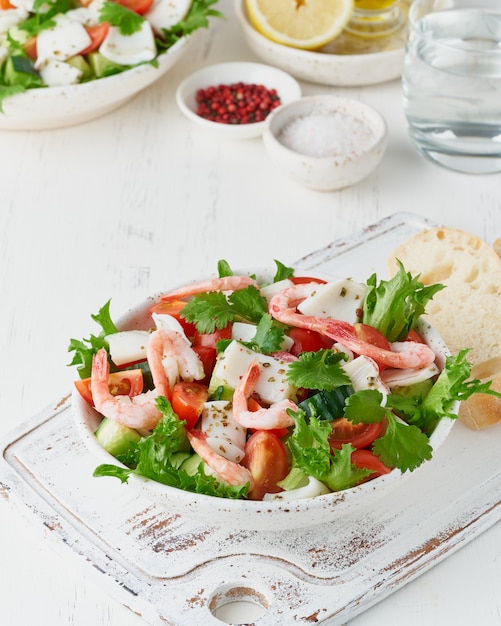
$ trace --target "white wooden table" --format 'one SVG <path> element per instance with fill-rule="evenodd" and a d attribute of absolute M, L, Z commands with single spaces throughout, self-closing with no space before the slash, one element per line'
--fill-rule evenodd
<path fill-rule="evenodd" d="M 0 343 L 1 349 L 0 436 L 6 433 L 50 403 L 68 393 L 74 373 L 69 367 L 68 338 L 87 336 L 96 329 L 90 317 L 109 297 L 116 315 L 141 298 L 214 269 L 219 258 L 225 258 L 235 267 L 261 266 L 275 259 L 288 263 L 395 212 L 409 211 L 446 225 L 466 229 L 492 243 L 501 233 L 501 175 L 469 177 L 442 170 L 417 155 L 406 136 L 399 81 L 370 87 L 339 89 L 303 83 L 304 95 L 327 92 L 356 97 L 374 106 L 385 116 L 389 126 L 389 146 L 378 171 L 357 186 L 335 193 L 315 193 L 286 180 L 271 167 L 260 139 L 237 142 L 216 140 L 184 119 L 175 104 L 175 88 L 187 74 L 203 65 L 228 60 L 256 60 L 241 40 L 230 0 L 219 0 L 226 19 L 212 22 L 211 31 L 202 33 L 192 53 L 159 82 L 119 110 L 94 122 L 68 129 L 43 132 L 2 132 L 0 138 Z M 112 599 L 89 577 L 33 535 L 31 526 L 0 501 L 0 623 L 12 626 L 68 626 L 140 626 L 145 621 Z M 441 563 L 349 623 L 358 626 L 442 624 L 495 626 L 501 624 L 501 527 L 499 523 Z"/>

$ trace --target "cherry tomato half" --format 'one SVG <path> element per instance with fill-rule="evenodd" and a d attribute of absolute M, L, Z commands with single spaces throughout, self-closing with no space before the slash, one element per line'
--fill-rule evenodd
<path fill-rule="evenodd" d="M 109 24 L 105 22 L 86 27 L 85 29 L 91 40 L 91 42 L 88 47 L 83 50 L 78 54 L 85 55 L 99 48 L 109 31 Z"/>
<path fill-rule="evenodd" d="M 374 453 L 369 450 L 364 450 L 360 449 L 355 451 L 351 455 L 351 462 L 359 468 L 372 470 L 374 472 L 361 482 L 363 482 L 391 472 L 391 468 L 387 467 Z"/>
<path fill-rule="evenodd" d="M 389 342 L 381 332 L 371 326 L 361 323 L 355 323 L 354 326 L 355 333 L 359 339 L 385 350 L 392 350 Z M 387 366 L 378 362 L 379 368 L 381 372 Z"/>
<path fill-rule="evenodd" d="M 208 389 L 206 385 L 196 382 L 186 382 L 182 381 L 175 384 L 172 393 L 171 406 L 180 419 L 186 421 L 186 429 L 191 430 L 198 420 L 202 412 L 204 405 L 208 398 Z"/>
<path fill-rule="evenodd" d="M 196 352 L 202 363 L 205 375 L 205 376 L 201 381 L 197 381 L 203 384 L 208 385 L 217 359 L 217 354 L 216 349 L 208 346 L 193 346 L 194 353 Z"/>
<path fill-rule="evenodd" d="M 130 370 L 110 373 L 108 379 L 108 386 L 112 395 L 127 395 L 131 397 L 138 395 L 142 393 L 144 384 L 143 377 L 143 373 L 141 369 L 134 369 Z M 79 380 L 74 383 L 81 396 L 92 406 L 94 405 L 91 390 L 91 377 Z"/>
<path fill-rule="evenodd" d="M 331 348 L 334 342 L 330 339 L 314 331 L 301 328 L 292 328 L 288 335 L 294 342 L 290 350 L 291 354 L 297 356 L 303 352 L 315 352 L 322 349 Z"/>
<path fill-rule="evenodd" d="M 115 0 L 117 4 L 118 4 L 132 11 L 141 15 L 145 14 L 150 8 L 153 3 L 153 0 Z"/>
<path fill-rule="evenodd" d="M 282 489 L 276 484 L 287 476 L 289 469 L 289 465 L 285 446 L 279 438 L 269 431 L 259 430 L 252 434 L 245 445 L 245 456 L 241 462 L 250 472 L 253 478 L 254 484 L 248 495 L 249 499 L 256 500 L 262 500 L 265 493 L 277 493 Z"/>
<path fill-rule="evenodd" d="M 358 449 L 366 448 L 377 438 L 383 434 L 383 430 L 386 425 L 384 421 L 368 424 L 361 423 L 355 424 L 343 417 L 332 421 L 332 430 L 329 436 L 329 441 L 331 448 L 341 449 L 342 445 L 349 443 Z"/>
<path fill-rule="evenodd" d="M 26 53 L 29 58 L 34 61 L 37 59 L 37 37 L 33 36 L 27 40 L 23 46 Z M 0 8 L 4 8 L 1 5 L 1 0 L 0 1 Z"/>
<path fill-rule="evenodd" d="M 326 284 L 327 281 L 324 280 L 319 278 L 306 276 L 293 276 L 289 279 L 295 284 L 302 284 L 313 283 L 311 282 L 322 284 Z"/>
<path fill-rule="evenodd" d="M 171 301 L 162 301 L 158 302 L 150 308 L 150 313 L 164 314 L 169 315 L 176 319 L 182 327 L 187 337 L 192 338 L 196 333 L 196 326 L 193 324 L 188 322 L 179 315 L 186 304 L 187 303 L 181 300 L 173 300 Z"/>
<path fill-rule="evenodd" d="M 231 339 L 232 328 L 230 323 L 226 327 L 220 330 L 217 330 L 213 333 L 203 334 L 196 332 L 193 338 L 193 346 L 201 346 L 210 347 L 215 349 L 218 341 L 223 340 L 227 340 Z"/>

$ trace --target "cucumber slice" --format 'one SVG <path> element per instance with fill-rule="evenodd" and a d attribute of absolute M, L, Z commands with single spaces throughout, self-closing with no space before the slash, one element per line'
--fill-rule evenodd
<path fill-rule="evenodd" d="M 343 417 L 346 399 L 355 392 L 351 385 L 344 385 L 329 391 L 320 391 L 300 403 L 299 407 L 304 410 L 307 418 L 313 414 L 317 417 L 331 421 Z"/>
<path fill-rule="evenodd" d="M 183 461 L 179 467 L 179 469 L 184 471 L 190 476 L 195 475 L 201 463 L 204 463 L 203 459 L 196 453 L 191 455 Z"/>
<path fill-rule="evenodd" d="M 140 433 L 133 429 L 108 418 L 104 418 L 95 432 L 96 438 L 101 447 L 114 456 L 124 454 L 132 448 L 132 444 L 138 442 L 141 438 Z"/>

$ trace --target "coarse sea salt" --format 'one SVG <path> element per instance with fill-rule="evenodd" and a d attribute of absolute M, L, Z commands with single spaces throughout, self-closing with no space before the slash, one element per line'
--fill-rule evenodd
<path fill-rule="evenodd" d="M 349 115 L 337 111 L 330 113 L 321 113 L 295 117 L 283 127 L 278 135 L 278 141 L 291 150 L 307 156 L 320 157 L 338 157 L 353 156 L 361 154 L 374 144 L 375 136 L 370 127 L 361 120 Z"/>

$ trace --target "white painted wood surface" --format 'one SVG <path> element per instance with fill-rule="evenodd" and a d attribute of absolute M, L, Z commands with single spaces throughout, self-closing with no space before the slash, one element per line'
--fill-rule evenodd
<path fill-rule="evenodd" d="M 329 92 L 357 97 L 379 109 L 388 120 L 390 135 L 387 152 L 377 172 L 357 186 L 335 193 L 316 193 L 303 189 L 272 171 L 260 139 L 242 142 L 220 141 L 192 126 L 177 110 L 174 96 L 177 85 L 189 72 L 201 66 L 225 60 L 254 60 L 253 55 L 242 45 L 230 0 L 219 0 L 227 19 L 213 22 L 209 32 L 202 32 L 192 54 L 156 85 L 122 109 L 90 124 L 52 132 L 2 132 L 0 136 L 0 341 L 2 361 L 0 393 L 0 434 L 6 433 L 70 390 L 72 377 L 67 350 L 68 338 L 86 336 L 95 329 L 90 317 L 110 296 L 115 314 L 147 295 L 214 269 L 222 256 L 235 266 L 263 265 L 276 258 L 288 263 L 395 212 L 410 211 L 440 223 L 469 230 L 491 243 L 501 234 L 501 176 L 467 177 L 440 169 L 416 155 L 405 133 L 399 81 L 371 87 L 339 89 L 303 83 L 305 95 Z M 85 626 L 142 626 L 145 621 L 112 599 L 94 583 L 94 579 L 52 548 L 18 515 L 0 501 L 0 623 L 12 626 Z M 501 530 L 499 523 L 422 576 L 349 623 L 356 626 L 443 624 L 496 626 L 501 623 Z"/>

